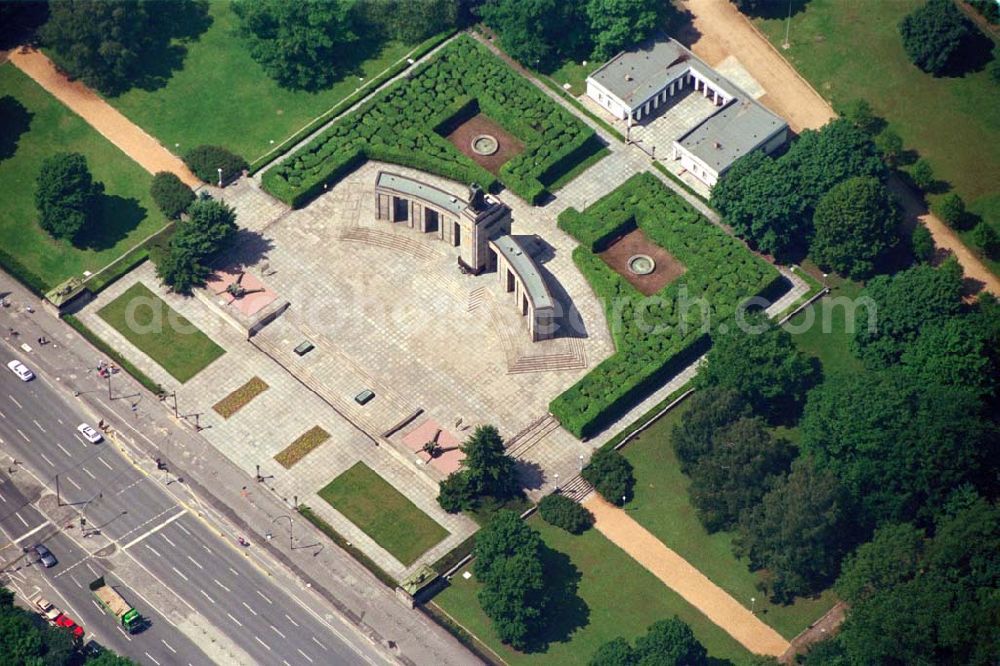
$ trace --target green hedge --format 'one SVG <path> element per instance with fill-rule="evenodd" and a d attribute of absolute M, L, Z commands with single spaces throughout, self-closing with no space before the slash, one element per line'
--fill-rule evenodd
<path fill-rule="evenodd" d="M 383 583 L 391 589 L 395 588 L 397 584 L 396 580 L 363 552 L 355 546 L 305 504 L 299 504 L 298 512 L 342 549 L 346 551 Z"/>
<path fill-rule="evenodd" d="M 47 288 L 43 280 L 22 264 L 16 257 L 0 247 L 0 266 L 19 281 L 34 294 L 39 297 L 44 297 Z"/>
<path fill-rule="evenodd" d="M 525 144 L 525 150 L 501 167 L 501 180 L 513 192 L 534 204 L 549 194 L 541 180 L 569 170 L 575 162 L 585 158 L 593 131 L 534 87 L 470 37 L 462 36 L 443 48 L 435 59 L 423 64 L 369 100 L 263 176 L 264 189 L 292 206 L 301 206 L 365 160 L 374 159 L 410 166 L 466 183 L 475 181 L 495 190 L 497 179 L 434 131 L 456 115 L 468 113 L 472 99 L 488 115 Z"/>
<path fill-rule="evenodd" d="M 163 387 L 149 377 L 92 331 L 81 321 L 72 315 L 64 315 L 63 319 L 102 353 L 112 359 L 115 363 L 143 385 L 147 389 L 157 395 L 165 394 Z"/>
<path fill-rule="evenodd" d="M 582 243 L 574 250 L 573 259 L 603 302 L 617 351 L 550 403 L 550 410 L 566 428 L 579 437 L 594 435 L 707 350 L 711 338 L 703 326 L 701 308 L 694 304 L 681 313 L 681 301 L 703 299 L 709 304 L 711 330 L 732 320 L 741 302 L 768 289 L 781 276 L 773 267 L 750 253 L 741 243 L 705 219 L 649 172 L 634 177 L 582 213 L 570 208 L 559 216 L 558 226 Z M 594 253 L 608 242 L 634 224 L 653 242 L 669 251 L 686 269 L 685 273 L 650 299 L 645 297 Z M 657 327 L 651 333 L 644 327 Z"/>

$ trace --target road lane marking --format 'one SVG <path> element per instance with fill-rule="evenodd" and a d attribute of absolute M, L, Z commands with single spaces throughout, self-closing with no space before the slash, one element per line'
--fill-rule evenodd
<path fill-rule="evenodd" d="M 169 650 L 175 654 L 177 653 L 175 649 L 166 642 L 165 640 L 161 639 L 161 641 Z"/>
<path fill-rule="evenodd" d="M 243 625 L 240 621 L 231 614 L 227 612 L 227 616 L 237 625 L 240 627 L 244 626 Z"/>
<path fill-rule="evenodd" d="M 118 631 L 129 641 L 131 642 L 132 638 L 119 626 L 117 626 Z"/>
<path fill-rule="evenodd" d="M 202 544 L 204 549 L 208 552 L 211 553 L 213 553 L 213 551 L 206 545 Z"/>
<path fill-rule="evenodd" d="M 0 494 L 0 501 L 3 501 L 5 503 L 8 501 L 2 496 L 4 495 Z"/>
<path fill-rule="evenodd" d="M 34 424 L 35 424 L 42 433 L 46 433 L 47 432 L 36 419 L 32 419 Z"/>
<path fill-rule="evenodd" d="M 169 539 L 165 534 L 161 534 L 162 538 L 171 546 L 175 548 L 176 548 L 176 544 Z"/>
<path fill-rule="evenodd" d="M 298 648 L 298 652 L 311 663 L 314 663 L 314 660 L 306 653 L 302 650 Z"/>
<path fill-rule="evenodd" d="M 259 590 L 255 590 L 255 592 L 269 604 L 273 604 L 273 602 L 266 596 L 261 592 Z"/>
<path fill-rule="evenodd" d="M 16 543 L 31 536 L 41 530 L 47 526 L 51 524 L 49 520 L 44 520 L 46 521 L 21 536 L 15 539 L 13 539 L 13 543 Z"/>
<path fill-rule="evenodd" d="M 123 551 L 162 529 L 185 514 L 187 510 L 183 508 L 180 512 L 175 514 L 163 522 L 137 537 L 123 547 Z"/>
<path fill-rule="evenodd" d="M 96 459 L 110 470 L 113 471 L 114 468 L 113 468 L 105 461 L 100 457 Z"/>
<path fill-rule="evenodd" d="M 146 651 L 145 654 L 152 662 L 158 666 L 161 666 L 159 661 L 158 661 L 150 655 L 148 651 Z"/>
<path fill-rule="evenodd" d="M 285 616 L 290 622 L 292 624 L 297 627 L 301 626 L 290 616 L 286 613 Z"/>
<path fill-rule="evenodd" d="M 191 534 L 191 532 L 181 524 L 179 524 L 176 526 L 190 536 Z"/>
<path fill-rule="evenodd" d="M 69 457 L 72 457 L 69 451 L 59 443 L 56 443 L 57 447 L 66 455 Z"/>
<path fill-rule="evenodd" d="M 78 588 L 83 589 L 82 585 L 76 580 L 74 576 L 70 575 L 70 578 Z"/>
<path fill-rule="evenodd" d="M 95 476 L 86 468 L 82 466 L 79 468 L 91 478 L 96 481 L 96 476 Z"/>
<path fill-rule="evenodd" d="M 288 638 L 279 630 L 273 625 L 269 625 L 272 630 L 284 639 Z"/>
<path fill-rule="evenodd" d="M 61 425 L 65 425 L 61 418 L 57 418 L 57 422 Z"/>
<path fill-rule="evenodd" d="M 13 403 L 19 408 L 23 408 L 22 406 L 12 395 L 8 394 L 8 396 Z"/>
<path fill-rule="evenodd" d="M 213 579 L 213 580 L 219 587 L 223 589 L 227 592 L 231 592 L 231 590 L 224 585 L 217 579 Z"/>
<path fill-rule="evenodd" d="M 144 548 L 146 548 L 152 552 L 158 557 L 162 557 L 160 553 L 147 543 L 143 545 L 146 547 Z"/>
<path fill-rule="evenodd" d="M 328 651 L 328 648 L 323 644 L 314 636 L 311 636 L 312 640 L 323 649 Z"/>
<path fill-rule="evenodd" d="M 82 436 L 75 432 L 73 433 L 76 439 L 86 448 L 88 447 L 88 442 L 82 438 Z"/>
<path fill-rule="evenodd" d="M 25 441 L 30 443 L 31 439 L 26 436 L 23 431 L 18 428 L 16 430 Z"/>
<path fill-rule="evenodd" d="M 260 637 L 255 636 L 254 639 L 270 651 L 272 649 L 266 643 L 259 638 Z"/>
<path fill-rule="evenodd" d="M 188 559 L 197 567 L 201 570 L 203 567 L 202 565 L 190 556 L 188 554 L 187 559 Z"/>
<path fill-rule="evenodd" d="M 72 485 L 78 490 L 82 490 L 82 488 L 70 477 L 66 476 L 65 479 L 68 482 Z"/>
<path fill-rule="evenodd" d="M 208 601 L 214 605 L 215 601 L 203 590 L 199 590 L 199 591 Z"/>
<path fill-rule="evenodd" d="M 99 574 L 88 561 L 85 565 L 88 569 L 95 576 L 99 576 Z"/>
<path fill-rule="evenodd" d="M 0 412 L 0 417 L 4 418 L 5 419 L 7 418 L 5 414 L 1 411 Z"/>
<path fill-rule="evenodd" d="M 245 602 L 241 602 L 244 607 L 248 610 L 255 616 L 259 615 L 258 614 L 254 609 Z"/>
<path fill-rule="evenodd" d="M 231 567 L 228 567 L 228 568 L 234 575 L 238 576 L 240 575 L 236 570 Z"/>
<path fill-rule="evenodd" d="M 54 463 L 43 453 L 39 452 L 39 454 L 50 466 L 55 467 Z"/>
<path fill-rule="evenodd" d="M 102 615 L 106 615 L 106 613 L 101 605 L 95 600 L 91 599 L 92 602 L 96 608 L 100 611 Z"/>
<path fill-rule="evenodd" d="M 170 567 L 180 576 L 186 581 L 189 581 L 188 577 L 175 567 Z"/>
<path fill-rule="evenodd" d="M 25 527 L 29 527 L 29 523 L 18 513 L 20 512 L 14 512 L 14 515 L 22 522 Z"/>

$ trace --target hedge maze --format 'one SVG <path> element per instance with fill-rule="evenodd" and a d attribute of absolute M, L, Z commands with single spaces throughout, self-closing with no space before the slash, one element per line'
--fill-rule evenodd
<path fill-rule="evenodd" d="M 462 36 L 445 47 L 435 59 L 423 65 L 335 124 L 289 158 L 267 171 L 262 180 L 266 190 L 289 205 L 300 207 L 370 158 L 409 166 L 463 182 L 476 182 L 495 190 L 499 179 L 464 155 L 443 137 L 442 132 L 481 111 L 525 143 L 525 150 L 500 167 L 499 181 L 514 193 L 534 204 L 548 195 L 547 186 L 602 147 L 593 130 L 551 100 L 469 36 Z"/>
<path fill-rule="evenodd" d="M 750 253 L 740 242 L 709 222 L 648 172 L 636 175 L 583 212 L 570 208 L 561 214 L 557 225 L 580 242 L 572 257 L 603 302 L 617 351 L 550 403 L 550 412 L 570 431 L 579 437 L 592 436 L 707 349 L 710 343 L 709 331 L 733 320 L 738 306 L 749 298 L 771 288 L 782 279 L 776 269 Z M 618 238 L 637 227 L 652 241 L 667 250 L 688 269 L 682 276 L 651 297 L 644 296 L 597 255 Z"/>

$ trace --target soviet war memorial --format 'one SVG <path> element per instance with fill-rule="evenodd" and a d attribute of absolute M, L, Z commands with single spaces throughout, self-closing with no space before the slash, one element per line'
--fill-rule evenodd
<path fill-rule="evenodd" d="M 985 665 L 1000 659 L 997 606 L 1000 511 L 996 489 L 1000 344 L 998 88 L 998 12 L 992 0 L 905 0 L 867 5 L 811 0 L 780 6 L 746 0 L 524 2 L 520 0 L 224 0 L 0 2 L 0 342 L 5 368 L 0 404 L 0 640 L 11 663 L 97 664 L 636 664 Z"/>

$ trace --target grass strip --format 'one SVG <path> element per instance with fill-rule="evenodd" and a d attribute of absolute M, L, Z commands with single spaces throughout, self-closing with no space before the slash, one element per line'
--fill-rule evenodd
<path fill-rule="evenodd" d="M 103 354 L 107 356 L 150 391 L 158 395 L 165 393 L 163 387 L 151 379 L 125 358 L 106 343 L 76 317 L 72 315 L 64 315 L 63 319 Z"/>
<path fill-rule="evenodd" d="M 382 569 L 370 558 L 340 534 L 329 524 L 313 512 L 311 508 L 304 504 L 300 504 L 298 508 L 299 513 L 338 546 L 353 557 L 385 585 L 391 588 L 395 588 L 397 583 L 395 579 Z"/>

